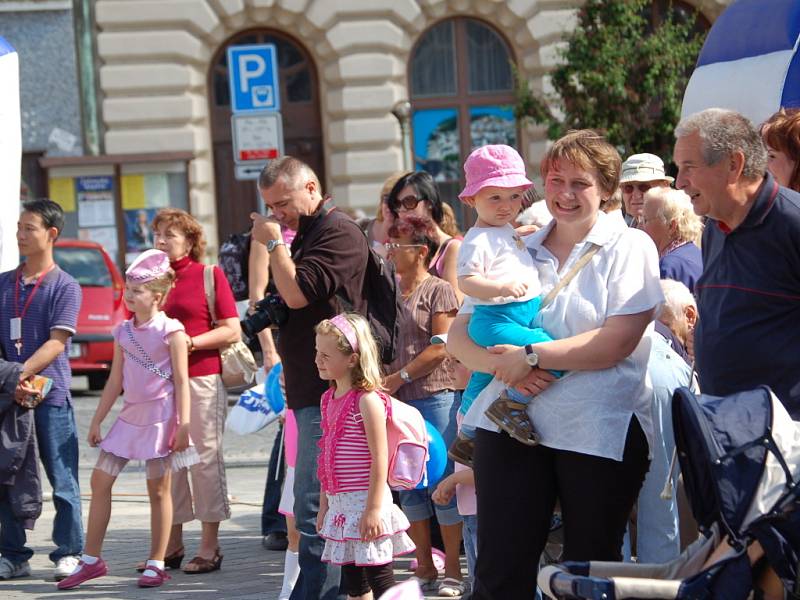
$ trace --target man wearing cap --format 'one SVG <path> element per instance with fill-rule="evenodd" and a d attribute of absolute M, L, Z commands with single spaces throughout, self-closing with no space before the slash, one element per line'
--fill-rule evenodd
<path fill-rule="evenodd" d="M 800 420 L 800 336 L 797 329 L 800 315 L 800 194 L 780 186 L 766 170 L 767 154 L 758 132 L 746 118 L 734 111 L 719 109 L 708 109 L 683 119 L 676 128 L 675 161 L 679 169 L 677 185 L 688 194 L 696 214 L 708 217 L 702 239 L 703 272 L 695 286 L 699 315 L 695 333 L 695 364 L 703 392 L 714 395 L 727 395 L 767 384 L 784 404 L 793 419 Z"/>
<path fill-rule="evenodd" d="M 668 187 L 675 179 L 666 175 L 663 161 L 659 157 L 649 153 L 633 154 L 622 165 L 620 184 L 626 216 L 626 220 L 630 226 L 640 228 L 644 203 L 644 194 L 653 187 Z"/>
<path fill-rule="evenodd" d="M 71 574 L 83 549 L 83 535 L 78 477 L 78 439 L 70 392 L 71 372 L 67 356 L 70 338 L 75 333 L 81 300 L 81 290 L 77 282 L 54 263 L 53 246 L 64 226 L 64 215 L 60 206 L 48 199 L 25 202 L 17 225 L 17 240 L 20 254 L 26 261 L 17 268 L 0 275 L 0 345 L 7 360 L 21 363 L 20 386 L 24 386 L 31 376 L 38 374 L 52 379 L 52 386 L 42 402 L 33 410 L 39 454 L 46 474 L 53 489 L 53 500 L 56 510 L 52 538 L 57 547 L 49 556 L 55 564 L 55 579 L 60 580 Z M 30 575 L 29 562 L 34 550 L 26 547 L 25 522 L 13 514 L 6 488 L 0 489 L 0 580 Z"/>
<path fill-rule="evenodd" d="M 363 307 L 362 288 L 369 250 L 366 238 L 356 223 L 346 215 L 330 206 L 323 197 L 318 177 L 307 164 L 288 155 L 269 162 L 259 177 L 259 191 L 272 216 L 268 218 L 253 212 L 253 238 L 267 246 L 272 280 L 289 309 L 288 321 L 281 327 L 277 345 L 285 373 L 287 405 L 293 410 L 298 430 L 298 450 L 295 468 L 294 509 L 297 528 L 301 534 L 299 549 L 300 576 L 291 596 L 292 600 L 330 600 L 337 598 L 340 581 L 340 567 L 320 560 L 325 541 L 316 534 L 316 518 L 319 506 L 320 485 L 317 475 L 318 441 L 321 436 L 320 417 L 320 397 L 328 387 L 328 382 L 321 380 L 315 365 L 315 341 L 314 328 L 322 319 L 329 319 L 341 311 L 340 297 L 359 313 Z M 297 231 L 290 250 L 283 242 L 281 225 Z"/>

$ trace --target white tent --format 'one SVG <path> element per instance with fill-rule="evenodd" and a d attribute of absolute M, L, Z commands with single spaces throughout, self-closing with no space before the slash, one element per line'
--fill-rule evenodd
<path fill-rule="evenodd" d="M 19 64 L 17 52 L 0 35 L 0 112 L 0 272 L 13 268 L 20 262 L 15 236 L 20 204 L 21 150 L 21 134 L 19 80 Z"/>

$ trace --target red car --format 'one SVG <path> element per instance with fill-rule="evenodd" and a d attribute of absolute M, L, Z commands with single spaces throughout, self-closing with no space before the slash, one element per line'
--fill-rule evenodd
<path fill-rule="evenodd" d="M 87 375 L 90 389 L 102 389 L 109 373 L 113 355 L 112 328 L 126 318 L 126 308 L 123 301 L 124 281 L 117 267 L 102 245 L 94 242 L 70 239 L 56 241 L 54 252 L 55 262 L 66 272 L 76 279 L 82 289 L 82 303 L 78 318 L 77 330 L 70 347 L 69 357 L 73 375 Z"/>

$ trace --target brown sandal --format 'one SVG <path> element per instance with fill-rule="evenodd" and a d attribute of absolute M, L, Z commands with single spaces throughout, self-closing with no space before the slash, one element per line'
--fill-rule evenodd
<path fill-rule="evenodd" d="M 464 465 L 473 469 L 474 440 L 468 438 L 461 433 L 459 433 L 457 437 L 449 449 L 447 454 L 450 459 L 456 462 Z"/>
<path fill-rule="evenodd" d="M 187 574 L 199 574 L 212 572 L 220 569 L 221 567 L 223 557 L 220 553 L 220 548 L 217 546 L 214 556 L 211 560 L 206 559 L 200 556 L 196 556 L 189 561 L 183 569 L 183 572 Z M 192 566 L 192 570 L 188 568 Z"/>
<path fill-rule="evenodd" d="M 514 439 L 526 445 L 533 446 L 538 445 L 540 439 L 534 430 L 533 426 L 527 414 L 527 405 L 515 401 L 508 397 L 505 392 L 484 412 L 487 417 L 510 436 Z"/>

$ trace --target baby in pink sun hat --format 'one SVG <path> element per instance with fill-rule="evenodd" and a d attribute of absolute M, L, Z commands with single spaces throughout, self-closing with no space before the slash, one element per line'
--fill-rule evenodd
<path fill-rule="evenodd" d="M 521 209 L 524 192 L 533 185 L 526 175 L 524 162 L 516 150 L 506 145 L 487 145 L 474 150 L 464 163 L 466 185 L 459 198 L 477 211 L 477 222 L 466 234 L 458 254 L 457 271 L 459 288 L 467 297 L 461 312 L 472 312 L 468 329 L 470 337 L 477 344 L 484 347 L 503 344 L 519 346 L 553 340 L 544 329 L 531 327 L 541 305 L 541 287 L 537 270 L 524 242 L 514 229 L 513 224 Z M 531 445 L 536 443 L 536 436 L 526 412 L 527 405 L 524 400 L 512 400 L 503 395 L 499 398 L 477 399 L 482 391 L 493 379 L 493 375 L 475 371 L 462 397 L 461 411 L 464 416 L 461 431 L 447 454 L 455 461 L 471 467 L 474 432 L 484 415 L 518 441 Z"/>

